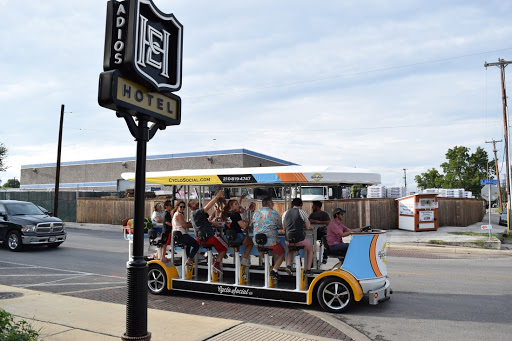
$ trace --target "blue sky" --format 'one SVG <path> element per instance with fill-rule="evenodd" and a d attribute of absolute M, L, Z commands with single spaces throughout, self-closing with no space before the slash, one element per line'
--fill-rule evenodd
<path fill-rule="evenodd" d="M 512 60 L 511 27 L 512 3 L 493 1 L 325 1 L 206 1 L 154 0 L 163 12 L 174 14 L 184 27 L 182 89 L 177 93 L 182 99 L 182 124 L 158 132 L 148 144 L 148 155 L 239 148 L 244 148 L 304 165 L 326 165 L 364 168 L 380 173 L 385 186 L 403 186 L 403 168 L 407 169 L 408 188 L 414 187 L 414 176 L 441 164 L 448 149 L 461 144 L 474 151 L 480 145 L 492 156 L 492 146 L 484 141 L 503 139 L 503 128 L 499 68 L 484 68 L 484 62 L 495 62 L 500 58 Z M 8 147 L 7 172 L 0 172 L 0 179 L 19 178 L 21 165 L 56 162 L 60 105 L 65 104 L 62 161 L 134 156 L 136 146 L 123 120 L 97 104 L 98 79 L 102 66 L 106 5 L 104 0 L 74 1 L 24 1 L 0 0 L 0 39 L 3 53 L 0 59 L 0 104 L 1 112 L 0 141 Z M 498 145 L 498 157 L 503 160 L 503 143 Z"/>

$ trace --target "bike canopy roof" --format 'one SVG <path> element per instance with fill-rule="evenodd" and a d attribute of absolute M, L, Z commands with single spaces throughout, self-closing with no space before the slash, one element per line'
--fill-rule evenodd
<path fill-rule="evenodd" d="M 160 184 L 165 185 L 226 185 L 239 186 L 278 185 L 295 184 L 303 186 L 350 185 L 358 184 L 363 185 L 376 185 L 381 183 L 381 178 L 380 174 L 371 172 L 367 170 L 358 168 L 318 166 L 277 166 L 273 167 L 231 168 L 203 169 L 188 169 L 172 171 L 146 172 L 146 183 Z M 123 173 L 122 176 L 124 180 L 135 180 L 135 173 Z"/>

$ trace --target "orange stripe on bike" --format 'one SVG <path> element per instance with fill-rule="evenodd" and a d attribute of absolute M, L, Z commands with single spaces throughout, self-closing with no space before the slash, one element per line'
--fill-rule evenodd
<path fill-rule="evenodd" d="M 376 252 L 376 246 L 378 238 L 378 235 L 374 235 L 374 236 L 371 243 L 370 250 L 370 255 L 369 253 L 371 265 L 376 277 L 382 277 L 382 275 L 380 271 L 377 263 Z"/>

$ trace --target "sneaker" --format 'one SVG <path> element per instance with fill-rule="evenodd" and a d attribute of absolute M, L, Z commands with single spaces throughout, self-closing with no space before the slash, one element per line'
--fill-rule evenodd
<path fill-rule="evenodd" d="M 285 270 L 289 276 L 292 276 L 293 274 L 291 266 L 286 266 Z"/>
<path fill-rule="evenodd" d="M 305 270 L 305 275 L 307 276 L 312 275 L 312 270 L 311 269 L 309 270 Z"/>
<path fill-rule="evenodd" d="M 271 270 L 270 274 L 270 278 L 275 281 L 279 280 L 279 275 L 277 271 L 273 270 Z"/>
<path fill-rule="evenodd" d="M 223 271 L 219 262 L 218 264 L 217 262 L 212 265 L 213 272 L 214 271 L 221 274 L 223 273 Z"/>
<path fill-rule="evenodd" d="M 248 258 L 246 258 L 242 257 L 241 261 L 241 265 L 248 266 L 250 266 L 250 263 Z"/>

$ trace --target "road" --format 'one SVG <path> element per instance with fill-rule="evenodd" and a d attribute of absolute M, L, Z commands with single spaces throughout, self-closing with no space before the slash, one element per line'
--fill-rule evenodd
<path fill-rule="evenodd" d="M 511 318 L 512 290 L 512 258 L 487 258 L 478 255 L 478 258 L 460 259 L 440 259 L 397 257 L 388 257 L 388 272 L 394 291 L 391 300 L 379 306 L 373 307 L 359 305 L 348 313 L 337 317 L 365 334 L 373 340 L 510 340 L 512 336 Z"/>
<path fill-rule="evenodd" d="M 328 314 L 315 307 L 237 300 L 228 302 L 225 298 L 194 294 L 173 294 L 166 296 L 149 295 L 148 304 L 150 308 L 202 315 L 242 320 L 253 323 L 259 323 L 315 335 L 344 339 L 330 321 L 334 319 L 344 322 L 374 340 L 509 340 L 512 335 L 509 312 L 512 301 L 512 257 L 507 256 L 493 257 L 482 255 L 450 255 L 391 251 L 388 260 L 388 272 L 394 293 L 390 301 L 377 306 L 369 306 L 366 301 L 353 305 L 350 311 L 342 315 Z M 102 301 L 124 304 L 126 295 L 126 267 L 128 244 L 119 233 L 99 231 L 68 229 L 68 240 L 57 249 L 35 248 L 16 254 L 0 248 L 0 284 L 15 286 Z"/>

